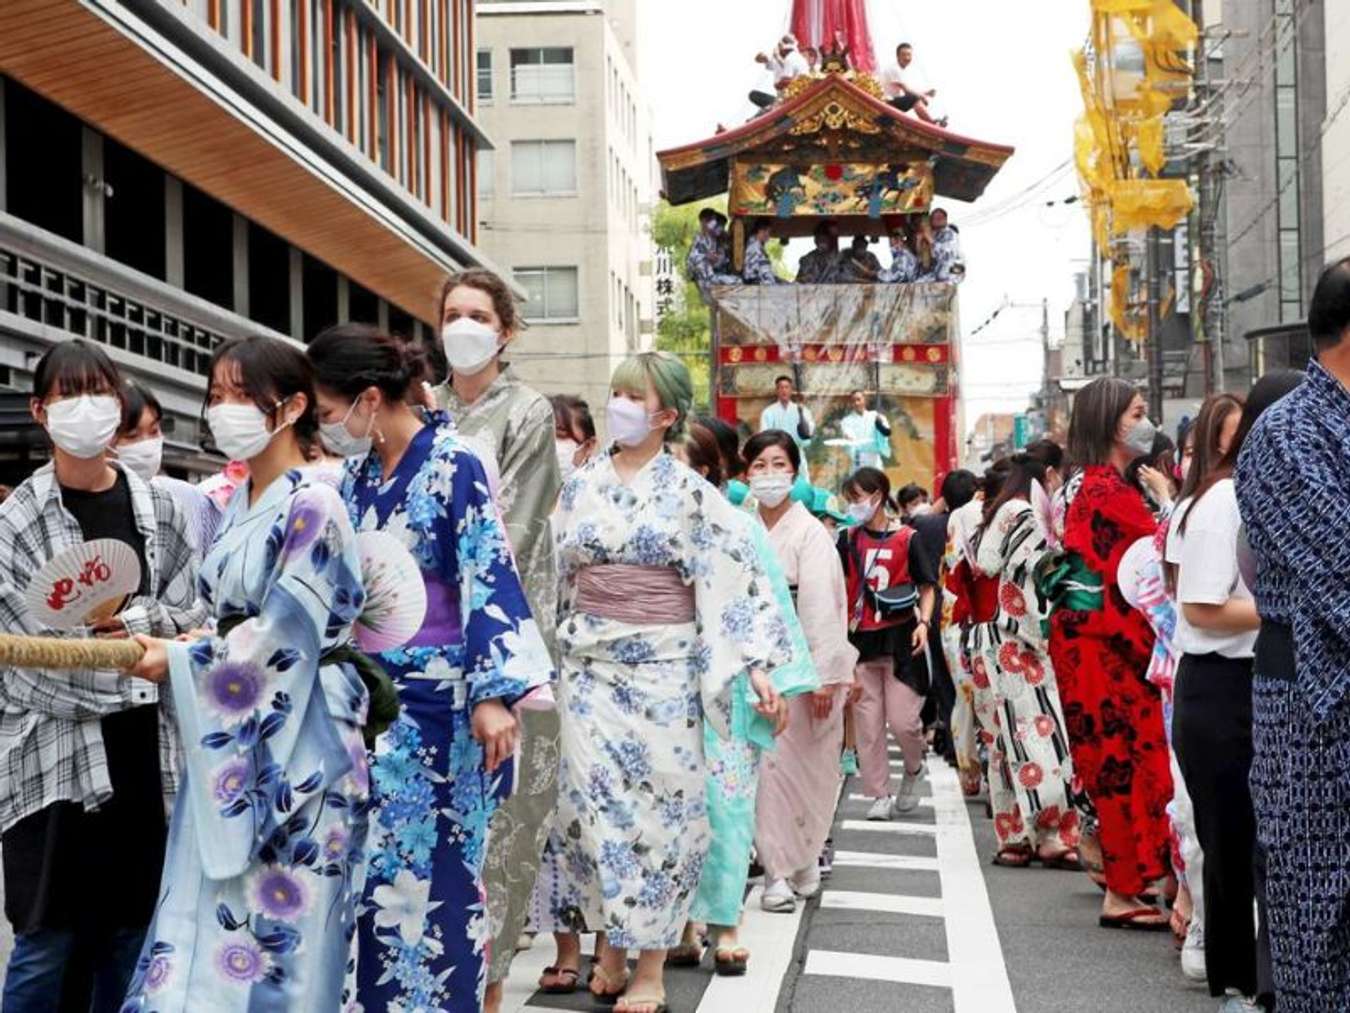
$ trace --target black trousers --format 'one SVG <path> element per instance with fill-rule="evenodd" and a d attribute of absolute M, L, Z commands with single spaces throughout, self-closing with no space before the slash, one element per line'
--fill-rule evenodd
<path fill-rule="evenodd" d="M 1222 996 L 1229 987 L 1251 997 L 1258 992 L 1258 952 L 1254 906 L 1256 895 L 1256 825 L 1249 780 L 1253 754 L 1252 725 L 1252 659 L 1229 659 L 1214 653 L 1203 655 L 1184 654 L 1177 671 L 1174 690 L 1173 745 L 1193 805 L 1198 839 L 1204 853 L 1205 950 L 1209 989 L 1212 996 Z"/>
<path fill-rule="evenodd" d="M 762 109 L 767 109 L 776 103 L 778 99 L 772 94 L 762 91 L 754 90 L 749 93 L 749 100 L 756 106 Z"/>

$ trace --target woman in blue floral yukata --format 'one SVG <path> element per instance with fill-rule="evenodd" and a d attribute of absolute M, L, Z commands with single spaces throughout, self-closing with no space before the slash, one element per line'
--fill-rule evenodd
<path fill-rule="evenodd" d="M 779 720 L 786 710 L 767 673 L 791 656 L 790 639 L 755 549 L 718 491 L 665 450 L 667 439 L 678 436 L 693 395 L 688 370 L 670 353 L 650 352 L 626 360 L 614 373 L 606 430 L 616 446 L 586 464 L 564 486 L 554 524 L 563 591 L 558 635 L 563 662 L 559 693 L 562 731 L 558 807 L 539 883 L 546 930 L 604 931 L 608 941 L 590 984 L 597 999 L 617 1000 L 617 1013 L 657 1013 L 666 1009 L 663 982 L 664 952 L 679 942 L 709 848 L 703 718 L 724 738 L 728 737 L 737 677 L 747 673 L 756 710 Z M 627 949 L 641 950 L 631 983 L 626 966 Z"/>
<path fill-rule="evenodd" d="M 458 442 L 444 413 L 422 414 L 407 405 L 409 390 L 421 377 L 420 353 L 396 339 L 360 325 L 343 325 L 320 334 L 307 349 L 316 370 L 322 436 L 330 451 L 348 458 L 341 493 L 357 531 L 384 531 L 405 545 L 421 569 L 428 607 L 421 627 L 404 647 L 377 655 L 400 691 L 401 717 L 378 741 L 372 764 L 371 834 L 366 894 L 359 915 L 358 1001 L 365 1010 L 476 1011 L 483 1006 L 491 935 L 484 903 L 482 872 L 489 820 L 511 789 L 519 729 L 511 708 L 552 680 L 552 663 L 529 608 L 481 462 Z"/>
<path fill-rule="evenodd" d="M 311 368 L 301 353 L 277 339 L 254 337 L 222 344 L 211 363 L 206 420 L 216 445 L 229 459 L 247 462 L 249 478 L 232 496 L 199 574 L 199 594 L 217 621 L 216 633 L 187 643 L 136 637 L 147 652 L 130 674 L 168 685 L 185 749 L 183 776 L 172 819 L 159 901 L 122 1011 L 334 1011 L 345 1003 L 357 899 L 363 887 L 368 776 L 362 735 L 368 696 L 360 677 L 340 658 L 364 601 L 356 543 L 346 509 L 335 491 L 300 474 L 317 429 Z"/>

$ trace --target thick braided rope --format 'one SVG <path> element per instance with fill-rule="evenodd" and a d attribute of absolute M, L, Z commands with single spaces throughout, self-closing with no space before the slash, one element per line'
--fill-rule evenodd
<path fill-rule="evenodd" d="M 125 669 L 134 666 L 144 654 L 144 649 L 136 641 L 124 640 L 71 639 L 0 634 L 0 664 L 21 668 L 71 670 L 78 669 Z"/>

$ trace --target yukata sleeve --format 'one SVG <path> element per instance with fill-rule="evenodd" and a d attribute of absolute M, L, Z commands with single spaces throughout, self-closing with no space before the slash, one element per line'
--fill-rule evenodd
<path fill-rule="evenodd" d="M 791 659 L 791 642 L 783 622 L 773 622 L 777 609 L 771 586 L 756 549 L 735 514 L 735 509 L 707 484 L 697 483 L 684 490 L 693 528 L 685 534 L 686 563 L 693 580 L 696 619 L 700 634 L 695 657 L 705 718 L 721 738 L 730 737 L 731 687 L 736 677 L 758 671 L 768 674 Z"/>
<path fill-rule="evenodd" d="M 158 565 L 154 595 L 135 598 L 120 615 L 129 632 L 171 638 L 204 625 L 208 611 L 197 595 L 198 556 L 188 535 L 187 518 L 173 495 L 159 488 L 151 488 L 156 526 Z"/>
<path fill-rule="evenodd" d="M 813 521 L 806 532 L 800 549 L 798 571 L 802 578 L 799 583 L 797 602 L 798 614 L 810 647 L 810 654 L 823 687 L 851 683 L 859 651 L 848 640 L 848 605 L 845 581 L 837 550 L 824 528 Z"/>
<path fill-rule="evenodd" d="M 1346 471 L 1339 441 L 1325 445 L 1317 429 L 1305 423 L 1306 431 L 1282 432 L 1272 425 L 1258 427 L 1240 455 L 1236 483 L 1239 506 L 1254 551 L 1298 577 L 1290 613 L 1297 665 L 1296 681 L 1317 720 L 1326 721 L 1350 694 L 1350 541 L 1340 535 L 1350 526 L 1350 476 Z"/>
<path fill-rule="evenodd" d="M 554 625 L 549 618 L 553 613 L 558 582 L 550 516 L 558 499 L 561 485 L 551 407 L 545 399 L 537 398 L 515 428 L 515 437 L 505 450 L 499 463 L 500 471 L 502 514 L 506 535 L 529 605 L 550 652 L 554 651 Z"/>
<path fill-rule="evenodd" d="M 1034 510 L 1028 505 L 1022 505 L 1009 512 L 1008 534 L 1004 537 L 1004 571 L 1008 581 L 1020 591 L 1024 608 L 1016 618 L 1019 637 L 1030 643 L 1043 643 L 1042 621 L 1048 618 L 1048 608 L 1044 609 L 1035 588 L 1034 573 L 1036 565 L 1049 548 L 1048 542 L 1036 519 Z"/>
<path fill-rule="evenodd" d="M 790 657 L 769 672 L 773 684 L 780 694 L 790 697 L 818 689 L 821 681 L 813 661 L 808 637 L 801 622 L 783 569 L 761 523 L 755 517 L 746 517 L 746 528 L 772 590 L 777 613 L 767 613 L 771 634 L 776 638 L 777 634 L 772 625 L 775 621 L 782 621 L 790 646 Z M 749 697 L 754 698 L 753 690 L 747 686 Z"/>
<path fill-rule="evenodd" d="M 497 698 L 507 707 L 553 678 L 553 663 L 538 624 L 534 618 L 502 524 L 487 491 L 486 474 L 476 456 L 458 451 L 453 455 L 443 522 L 436 539 L 452 549 L 444 554 L 442 579 L 459 587 L 464 644 L 463 668 L 469 689 L 469 706 Z"/>
<path fill-rule="evenodd" d="M 1106 495 L 1097 498 L 1093 506 L 1099 517 L 1115 527 L 1119 534 L 1108 555 L 1101 563 L 1110 583 L 1114 583 L 1121 557 L 1140 538 L 1151 537 L 1156 533 L 1158 522 L 1148 508 L 1142 495 L 1132 487 L 1124 485 L 1123 480 L 1120 485 Z"/>
<path fill-rule="evenodd" d="M 339 737 L 320 683 L 321 656 L 346 642 L 364 600 L 355 537 L 337 492 L 325 484 L 302 486 L 274 521 L 264 543 L 247 546 L 269 573 L 260 602 L 217 601 L 217 614 L 239 612 L 249 616 L 223 636 L 167 645 L 170 663 L 169 684 L 184 746 L 186 777 L 183 787 L 208 879 L 226 879 L 240 874 L 271 845 L 268 840 L 288 825 L 293 811 L 337 782 L 355 763 Z M 363 707 L 364 687 L 351 669 L 345 671 L 353 701 Z"/>

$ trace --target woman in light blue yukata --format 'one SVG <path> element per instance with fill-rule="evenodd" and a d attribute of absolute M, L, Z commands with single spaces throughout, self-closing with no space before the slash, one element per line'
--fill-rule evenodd
<path fill-rule="evenodd" d="M 363 887 L 368 777 L 361 732 L 369 699 L 361 677 L 341 658 L 365 599 L 354 532 L 337 492 L 300 474 L 317 429 L 311 367 L 299 351 L 276 339 L 254 337 L 222 344 L 211 362 L 206 419 L 217 447 L 230 459 L 247 462 L 249 477 L 230 500 L 200 572 L 199 594 L 216 620 L 216 634 L 181 643 L 137 637 L 147 653 L 130 674 L 168 685 L 184 746 L 184 771 L 170 830 L 159 901 L 122 1011 L 333 1011 L 345 1004 L 357 899 Z"/>
<path fill-rule="evenodd" d="M 446 415 L 409 408 L 408 391 L 422 377 L 420 351 L 369 327 L 345 324 L 318 335 L 307 351 L 315 366 L 322 435 L 331 452 L 348 457 L 341 495 L 359 532 L 383 531 L 404 545 L 421 570 L 428 606 L 420 628 L 404 646 L 380 653 L 377 660 L 398 686 L 402 715 L 378 741 L 372 763 L 371 837 L 365 898 L 359 911 L 357 999 L 363 1010 L 478 1011 L 483 1005 L 492 935 L 484 903 L 483 862 L 491 815 L 511 791 L 519 729 L 512 707 L 533 705 L 526 698 L 551 682 L 553 665 L 528 605 L 482 463 L 459 443 Z"/>

